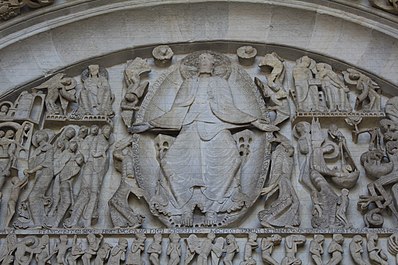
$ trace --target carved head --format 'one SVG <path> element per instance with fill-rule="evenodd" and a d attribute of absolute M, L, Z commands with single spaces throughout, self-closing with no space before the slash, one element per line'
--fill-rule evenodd
<path fill-rule="evenodd" d="M 248 237 L 250 239 L 248 240 L 256 241 L 257 239 L 257 234 L 255 233 L 249 233 Z"/>
<path fill-rule="evenodd" d="M 317 243 L 321 243 L 324 242 L 324 238 L 325 239 L 323 235 L 314 235 L 314 241 L 319 242 Z"/>
<path fill-rule="evenodd" d="M 204 53 L 199 56 L 199 62 L 198 66 L 199 74 L 203 73 L 204 74 L 211 74 L 213 73 L 214 65 L 215 61 L 214 56 L 208 53 Z"/>
<path fill-rule="evenodd" d="M 84 157 L 80 152 L 78 155 L 77 153 L 76 159 L 76 163 L 80 166 L 82 166 L 84 162 Z"/>
<path fill-rule="evenodd" d="M 13 138 L 15 134 L 13 130 L 7 130 L 6 135 L 5 133 L 5 138 L 8 139 L 12 139 Z"/>
<path fill-rule="evenodd" d="M 228 234 L 226 237 L 226 242 L 229 244 L 231 244 L 236 241 L 234 236 L 232 234 Z"/>
<path fill-rule="evenodd" d="M 65 139 L 69 140 L 75 137 L 76 136 L 76 132 L 74 128 L 73 127 L 69 127 L 65 130 L 64 135 Z"/>
<path fill-rule="evenodd" d="M 88 234 L 87 236 L 87 240 L 90 245 L 95 243 L 96 241 L 96 236 L 93 234 Z"/>
<path fill-rule="evenodd" d="M 154 234 L 154 241 L 159 243 L 160 242 L 162 241 L 162 234 Z"/>
<path fill-rule="evenodd" d="M 33 137 L 32 142 L 35 147 L 37 147 L 42 144 L 46 142 L 48 142 L 49 138 L 48 134 L 45 131 L 41 130 L 40 131 L 36 131 Z"/>
<path fill-rule="evenodd" d="M 84 138 L 88 135 L 89 131 L 89 128 L 85 126 L 81 126 L 79 130 L 79 133 L 78 134 L 80 138 Z"/>
<path fill-rule="evenodd" d="M 353 237 L 353 241 L 357 243 L 362 243 L 363 239 L 362 236 L 358 235 L 356 235 Z"/>
<path fill-rule="evenodd" d="M 282 238 L 281 236 L 277 234 L 273 234 L 271 237 L 271 241 L 276 245 L 279 245 L 281 243 L 282 239 Z"/>
<path fill-rule="evenodd" d="M 294 126 L 294 134 L 296 138 L 299 138 L 310 132 L 310 124 L 307 122 L 303 121 L 298 123 Z"/>
<path fill-rule="evenodd" d="M 92 77 L 95 76 L 99 76 L 99 65 L 89 65 L 88 67 L 90 76 Z"/>
<path fill-rule="evenodd" d="M 108 139 L 111 135 L 112 131 L 112 127 L 109 125 L 104 125 L 102 128 L 102 134 Z"/>
<path fill-rule="evenodd" d="M 124 238 L 120 238 L 118 242 L 119 246 L 121 246 L 123 248 L 127 248 L 128 245 L 128 241 Z"/>
<path fill-rule="evenodd" d="M 336 243 L 341 244 L 344 242 L 344 238 L 342 234 L 334 234 L 333 237 L 333 239 Z"/>
<path fill-rule="evenodd" d="M 68 239 L 67 235 L 60 235 L 60 242 L 65 243 L 69 240 Z"/>
<path fill-rule="evenodd" d="M 169 240 L 170 238 L 171 242 L 176 243 L 180 240 L 180 236 L 179 235 L 175 233 L 172 233 L 169 235 Z"/>
<path fill-rule="evenodd" d="M 49 242 L 49 236 L 47 235 L 43 235 L 40 240 L 40 244 L 43 246 L 48 244 Z"/>
<path fill-rule="evenodd" d="M 96 125 L 92 125 L 90 129 L 90 134 L 95 136 L 98 135 L 99 131 L 99 127 Z"/>
<path fill-rule="evenodd" d="M 216 236 L 213 232 L 209 232 L 211 233 L 208 233 L 207 238 L 211 240 L 214 240 Z"/>
<path fill-rule="evenodd" d="M 3 138 L 5 136 L 5 132 L 2 130 L 0 130 L 0 138 Z"/>
<path fill-rule="evenodd" d="M 77 151 L 78 147 L 78 143 L 75 141 L 71 141 L 69 144 L 69 150 L 74 153 Z"/>

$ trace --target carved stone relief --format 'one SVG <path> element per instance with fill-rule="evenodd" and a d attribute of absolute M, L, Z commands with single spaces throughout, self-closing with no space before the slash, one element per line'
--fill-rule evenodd
<path fill-rule="evenodd" d="M 6 264 L 197 264 L 388 264 L 398 252 L 395 227 L 398 217 L 398 196 L 396 171 L 398 138 L 398 98 L 382 93 L 383 89 L 368 76 L 353 67 L 339 72 L 337 67 L 303 56 L 296 61 L 284 59 L 274 52 L 261 55 L 245 46 L 233 55 L 208 50 L 176 55 L 169 46 L 158 46 L 153 51 L 152 58 L 132 58 L 123 66 L 104 68 L 96 64 L 88 65 L 79 76 L 71 77 L 61 73 L 55 74 L 42 84 L 0 102 L 0 190 L 1 194 L 0 225 L 7 230 L 0 230 L 1 247 L 0 262 Z"/>

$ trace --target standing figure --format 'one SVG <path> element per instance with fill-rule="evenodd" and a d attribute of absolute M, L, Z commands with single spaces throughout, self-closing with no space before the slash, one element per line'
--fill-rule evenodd
<path fill-rule="evenodd" d="M 146 238 L 144 234 L 135 234 L 136 238 L 133 242 L 133 243 L 131 247 L 131 251 L 128 255 L 126 263 L 126 265 L 144 265 L 144 263 L 142 260 L 142 253 L 145 249 L 145 242 Z"/>
<path fill-rule="evenodd" d="M 180 262 L 181 253 L 180 236 L 177 234 L 173 233 L 169 235 L 170 242 L 167 248 L 167 254 L 169 257 L 168 265 L 178 265 Z"/>
<path fill-rule="evenodd" d="M 324 236 L 322 235 L 314 235 L 314 239 L 311 241 L 310 246 L 310 252 L 312 259 L 316 265 L 322 265 L 322 256 L 324 252 L 323 245 L 324 240 Z"/>
<path fill-rule="evenodd" d="M 30 158 L 29 163 L 29 168 L 24 171 L 25 175 L 35 175 L 35 180 L 31 191 L 27 200 L 34 227 L 43 227 L 46 215 L 45 206 L 48 201 L 46 194 L 53 179 L 54 173 L 53 161 L 54 155 L 53 148 L 49 141 L 49 134 L 44 130 L 38 130 L 33 136 L 32 143 L 36 148 Z"/>
<path fill-rule="evenodd" d="M 5 225 L 7 227 L 9 226 L 12 219 L 15 213 L 16 207 L 19 197 L 21 190 L 25 187 L 28 182 L 28 177 L 25 176 L 23 179 L 18 179 L 20 178 L 16 176 L 11 179 L 11 189 L 9 197 L 7 204 L 7 213 Z"/>
<path fill-rule="evenodd" d="M 254 260 L 252 252 L 258 247 L 257 238 L 257 234 L 255 233 L 249 233 L 248 238 L 248 240 L 245 245 L 244 252 L 244 261 L 240 263 L 242 264 L 240 265 L 255 265 L 256 263 L 256 261 Z"/>
<path fill-rule="evenodd" d="M 341 190 L 341 194 L 339 197 L 338 202 L 338 206 L 336 212 L 336 218 L 343 226 L 343 227 L 347 228 L 351 227 L 351 225 L 348 220 L 346 214 L 348 207 L 349 203 L 349 199 L 348 194 L 349 194 L 349 190 L 344 188 L 344 189 Z"/>
<path fill-rule="evenodd" d="M 352 239 L 349 245 L 350 253 L 353 260 L 356 265 L 369 265 L 369 263 L 368 263 L 363 260 L 362 253 L 364 252 L 363 247 L 363 240 L 362 236 L 358 235 L 355 235 Z"/>
<path fill-rule="evenodd" d="M 331 259 L 328 261 L 326 265 L 335 265 L 340 264 L 343 258 L 343 247 L 344 237 L 340 234 L 334 234 L 331 242 L 329 245 L 328 249 L 328 253 L 332 255 Z"/>
<path fill-rule="evenodd" d="M 54 161 L 54 173 L 59 184 L 60 189 L 59 193 L 53 194 L 54 201 L 52 206 L 52 210 L 49 211 L 53 213 L 54 219 L 51 224 L 47 224 L 52 227 L 58 227 L 61 221 L 62 220 L 72 204 L 72 198 L 73 194 L 72 185 L 73 178 L 79 174 L 84 162 L 84 158 L 82 154 L 78 152 L 78 143 L 75 141 L 70 141 L 68 149 L 64 150 L 59 158 Z"/>
<path fill-rule="evenodd" d="M 159 257 L 162 251 L 162 243 L 161 245 L 162 239 L 162 235 L 160 234 L 156 234 L 155 233 L 153 242 L 149 245 L 149 247 L 147 251 L 148 254 L 150 254 L 149 257 L 150 262 L 154 265 L 160 265 Z"/>
<path fill-rule="evenodd" d="M 111 248 L 111 246 L 107 243 L 104 242 L 98 250 L 96 256 L 94 260 L 94 265 L 104 265 L 106 260 L 108 259 L 110 254 Z"/>
<path fill-rule="evenodd" d="M 315 61 L 307 56 L 304 56 L 297 60 L 295 67 L 293 69 L 293 75 L 295 87 L 295 95 L 296 107 L 298 112 L 324 111 L 324 107 L 321 103 L 319 98 L 318 85 L 315 80 L 314 75 L 316 71 L 316 65 Z"/>
<path fill-rule="evenodd" d="M 186 256 L 184 260 L 184 265 L 188 265 L 194 259 L 196 255 L 199 251 L 199 240 L 195 234 L 191 234 L 186 240 L 187 250 Z"/>
<path fill-rule="evenodd" d="M 126 239 L 122 238 L 120 238 L 117 245 L 113 247 L 110 253 L 110 256 L 107 264 L 110 265 L 120 265 L 121 261 L 125 261 L 126 259 L 126 253 L 128 245 L 128 241 Z"/>
<path fill-rule="evenodd" d="M 82 168 L 82 179 L 81 188 L 72 211 L 71 217 L 66 220 L 64 224 L 67 227 L 73 227 L 77 226 L 81 218 L 85 227 L 89 227 L 92 225 L 93 221 L 98 219 L 98 196 L 102 183 L 103 178 L 109 166 L 108 149 L 112 143 L 111 140 L 112 127 L 108 125 L 104 125 L 100 134 L 98 126 L 92 125 L 90 130 L 90 134 L 83 141 L 82 146 L 89 148 L 88 151 L 83 152 L 83 156 L 87 155 L 84 166 Z"/>
<path fill-rule="evenodd" d="M 68 239 L 67 235 L 60 235 L 59 243 L 56 246 L 54 252 L 54 253 L 58 254 L 56 256 L 56 263 L 57 265 L 61 265 L 66 264 L 66 259 L 65 261 L 67 251 L 70 247 L 68 245 Z"/>
<path fill-rule="evenodd" d="M 82 257 L 83 265 L 90 265 L 91 260 L 93 256 L 97 255 L 97 251 L 99 250 L 101 242 L 103 238 L 103 235 L 100 235 L 98 239 L 95 234 L 88 234 L 87 237 L 87 242 L 88 244 L 86 249 Z"/>
<path fill-rule="evenodd" d="M 5 183 L 8 177 L 10 176 L 11 172 L 11 168 L 16 159 L 15 152 L 17 147 L 16 142 L 14 139 L 15 134 L 13 130 L 7 130 L 4 136 L 5 137 L 0 138 L 0 200 L 2 197 L 2 190 Z"/>
<path fill-rule="evenodd" d="M 39 243 L 34 252 L 35 252 L 36 256 L 35 257 L 37 264 L 38 265 L 44 265 L 48 263 L 49 263 L 50 259 L 52 258 L 53 254 L 50 254 L 50 247 L 49 236 L 47 235 L 43 235 L 39 242 Z"/>
<path fill-rule="evenodd" d="M 378 235 L 375 233 L 368 233 L 367 236 L 367 248 L 369 256 L 369 260 L 370 259 L 372 263 L 380 265 L 388 265 L 388 261 L 387 263 L 388 258 L 384 251 L 378 246 Z"/>
<path fill-rule="evenodd" d="M 273 248 L 281 243 L 282 239 L 282 237 L 280 235 L 274 234 L 269 237 L 264 238 L 261 240 L 261 244 L 262 260 L 263 260 L 265 264 L 274 265 L 279 265 L 279 262 L 278 262 L 271 256 L 273 251 Z"/>
<path fill-rule="evenodd" d="M 270 178 L 267 187 L 262 190 L 261 194 L 267 196 L 265 209 L 257 213 L 262 226 L 267 227 L 291 227 L 300 225 L 299 210 L 299 200 L 292 183 L 291 179 L 293 172 L 294 160 L 293 155 L 295 150 L 286 137 L 280 135 L 272 141 L 278 144 L 272 153 L 271 158 L 271 163 Z M 276 193 L 278 198 L 274 199 L 275 195 Z"/>
<path fill-rule="evenodd" d="M 105 68 L 100 68 L 99 65 L 89 65 L 87 69 L 83 71 L 81 77 L 83 84 L 83 88 L 80 94 L 80 98 L 79 102 L 81 110 L 84 115 L 103 115 L 113 117 L 114 113 L 112 108 L 112 104 L 114 100 L 114 95 L 112 94 L 108 80 L 108 73 Z"/>
<path fill-rule="evenodd" d="M 213 244 L 213 242 L 215 238 L 216 237 L 214 233 L 210 232 L 207 236 L 201 243 L 198 249 L 197 250 L 198 256 L 197 261 L 197 265 L 207 265 L 208 263 L 208 259 L 211 253 L 214 252 L 219 252 L 223 249 L 218 249 L 216 245 Z"/>
<path fill-rule="evenodd" d="M 0 262 L 5 265 L 8 264 L 12 264 L 14 261 L 14 253 L 17 247 L 17 239 L 16 234 L 12 233 L 11 233 L 7 235 L 5 241 L 2 245 L 1 251 L 0 254 Z"/>
<path fill-rule="evenodd" d="M 139 109 L 139 101 L 141 100 L 149 85 L 149 81 L 141 82 L 141 75 L 142 75 L 151 71 L 151 69 L 146 60 L 139 57 L 137 57 L 132 61 L 128 61 L 126 68 L 124 72 L 124 79 L 127 86 L 127 89 L 123 99 L 122 98 L 121 105 L 122 112 L 121 114 L 124 122 L 128 127 L 132 125 L 135 121 L 135 114 Z"/>
<path fill-rule="evenodd" d="M 226 242 L 227 244 L 224 251 L 226 253 L 224 258 L 223 261 L 225 265 L 231 265 L 233 264 L 233 260 L 235 256 L 239 251 L 239 246 L 236 241 L 235 237 L 231 234 L 228 234 L 226 237 Z"/>
<path fill-rule="evenodd" d="M 317 69 L 316 78 L 321 80 L 321 87 L 324 94 L 325 94 L 327 106 L 329 111 L 332 112 L 338 111 L 347 112 L 352 110 L 348 97 L 349 90 L 344 83 L 342 79 L 334 72 L 329 64 L 323 63 L 317 63 L 316 67 Z"/>
<path fill-rule="evenodd" d="M 71 252 L 67 254 L 66 260 L 67 259 L 69 265 L 77 265 L 77 261 L 85 252 L 84 250 L 83 252 L 81 245 L 77 243 L 77 235 L 75 235 L 72 243 Z"/>
<path fill-rule="evenodd" d="M 306 237 L 303 235 L 290 235 L 286 237 L 285 242 L 285 248 L 286 254 L 284 258 L 282 260 L 281 265 L 293 265 L 291 264 L 297 265 L 301 265 L 302 261 L 298 258 L 297 259 L 296 254 L 298 251 L 298 247 L 304 245 L 306 241 Z"/>

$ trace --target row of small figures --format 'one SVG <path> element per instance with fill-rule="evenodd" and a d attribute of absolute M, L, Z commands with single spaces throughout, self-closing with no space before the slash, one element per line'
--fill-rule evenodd
<path fill-rule="evenodd" d="M 282 265 L 303 264 L 301 259 L 296 255 L 300 247 L 304 246 L 307 240 L 306 235 L 287 235 L 284 240 L 285 255 L 279 263 L 272 255 L 274 248 L 282 243 L 282 237 L 276 234 L 258 237 L 257 233 L 249 233 L 243 249 L 243 262 L 234 259 L 241 250 L 234 235 L 229 234 L 224 237 L 218 237 L 212 232 L 205 237 L 199 237 L 193 233 L 183 240 L 178 233 L 168 234 L 168 244 L 163 244 L 163 234 L 154 234 L 151 242 L 146 248 L 145 243 L 147 239 L 146 235 L 142 233 L 137 233 L 129 248 L 128 240 L 124 237 L 119 237 L 117 244 L 111 245 L 110 241 L 105 242 L 103 235 L 88 234 L 85 239 L 74 236 L 70 245 L 68 235 L 60 235 L 58 240 L 54 239 L 54 247 L 50 248 L 50 235 L 44 235 L 40 238 L 33 235 L 27 235 L 20 239 L 14 233 L 8 234 L 2 245 L 0 256 L 0 264 L 13 264 L 17 265 L 30 264 L 74 264 L 93 265 L 109 264 L 113 265 L 124 264 L 138 265 L 151 264 L 155 265 L 166 264 L 166 259 L 168 265 L 188 264 L 206 265 L 227 264 L 253 265 L 258 264 L 255 258 L 256 249 L 260 248 L 263 264 Z M 360 235 L 354 235 L 348 245 L 353 263 L 359 265 L 375 264 L 388 265 L 388 257 L 386 252 L 380 247 L 378 235 L 370 232 L 366 237 L 366 245 L 369 261 L 365 261 L 363 254 L 364 250 L 363 242 L 364 238 Z M 326 263 L 321 260 L 324 253 L 324 246 L 325 236 L 321 234 L 315 234 L 309 245 L 309 252 L 313 264 L 322 265 L 332 265 L 343 264 L 344 238 L 342 234 L 334 234 L 328 246 L 327 251 L 330 257 Z M 388 251 L 394 256 L 398 254 L 398 234 L 392 234 L 388 240 Z M 144 253 L 148 254 L 148 262 L 144 261 Z M 161 257 L 164 250 L 168 258 Z M 83 240 L 85 248 L 81 247 Z"/>

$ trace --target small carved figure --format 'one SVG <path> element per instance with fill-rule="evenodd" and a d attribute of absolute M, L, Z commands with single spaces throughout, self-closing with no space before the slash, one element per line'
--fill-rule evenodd
<path fill-rule="evenodd" d="M 358 235 L 355 235 L 352 239 L 349 246 L 351 256 L 353 260 L 356 265 L 369 265 L 369 263 L 368 263 L 363 260 L 362 253 L 364 252 L 363 247 L 363 240 L 362 236 Z"/>
<path fill-rule="evenodd" d="M 237 49 L 237 51 L 238 61 L 239 59 L 240 64 L 247 66 L 249 66 L 253 64 L 255 60 L 255 58 L 257 54 L 257 49 L 251 46 L 243 46 Z"/>
<path fill-rule="evenodd" d="M 324 236 L 322 235 L 314 235 L 314 239 L 310 242 L 310 247 L 309 251 L 311 255 L 311 257 L 313 261 L 316 265 L 323 265 L 322 258 L 322 256 L 324 252 L 323 246 L 324 240 Z"/>
<path fill-rule="evenodd" d="M 20 178 L 16 176 L 11 179 L 11 189 L 9 197 L 7 204 L 7 214 L 5 224 L 6 227 L 8 227 L 14 215 L 21 190 L 25 187 L 28 182 L 28 177 L 25 176 L 23 179 L 18 179 Z"/>
<path fill-rule="evenodd" d="M 125 261 L 126 259 L 126 253 L 128 245 L 128 241 L 126 239 L 122 238 L 120 238 L 117 245 L 113 247 L 110 253 L 109 259 L 107 264 L 110 265 L 120 265 L 122 261 Z"/>
<path fill-rule="evenodd" d="M 291 178 L 293 171 L 294 161 L 293 160 L 294 149 L 291 145 L 286 137 L 280 135 L 274 138 L 273 142 L 276 142 L 278 145 L 272 153 L 271 162 L 270 178 L 267 187 L 262 190 L 262 195 L 267 195 L 265 209 L 258 213 L 258 217 L 263 227 L 287 227 L 298 226 L 300 225 L 299 212 L 299 199 L 291 182 Z M 274 201 L 269 202 L 269 198 L 273 198 L 277 192 L 278 196 Z"/>
<path fill-rule="evenodd" d="M 94 265 L 104 265 L 106 260 L 109 258 L 111 250 L 111 246 L 107 243 L 103 242 L 97 252 L 94 261 Z M 109 262 L 106 264 L 110 264 Z"/>
<path fill-rule="evenodd" d="M 66 264 L 66 254 L 69 248 L 70 248 L 68 245 L 68 239 L 67 235 L 60 235 L 59 243 L 56 246 L 54 252 L 54 254 L 58 254 L 56 256 L 56 263 L 57 265 L 61 265 Z"/>
<path fill-rule="evenodd" d="M 8 177 L 10 176 L 11 172 L 11 168 L 16 159 L 15 153 L 17 146 L 15 139 L 15 132 L 11 129 L 6 131 L 4 136 L 0 139 L 0 200 L 2 197 L 2 190 L 5 183 Z"/>
<path fill-rule="evenodd" d="M 218 253 L 222 252 L 222 246 L 220 249 L 217 245 L 213 244 L 213 242 L 215 238 L 215 234 L 211 232 L 212 233 L 209 233 L 205 239 L 203 239 L 198 249 L 196 250 L 198 255 L 197 261 L 197 265 L 207 265 L 208 263 L 208 259 L 209 257 L 212 252 Z"/>
<path fill-rule="evenodd" d="M 199 251 L 199 240 L 195 234 L 191 234 L 186 240 L 187 248 L 187 252 L 186 256 L 184 260 L 184 265 L 188 265 L 194 259 L 196 255 Z"/>
<path fill-rule="evenodd" d="M 272 256 L 272 253 L 275 246 L 280 245 L 282 238 L 280 235 L 275 234 L 268 237 L 266 237 L 261 240 L 261 244 L 262 260 L 263 260 L 265 264 L 274 265 L 279 265 L 279 262 L 275 260 Z"/>
<path fill-rule="evenodd" d="M 44 265 L 51 262 L 49 262 L 52 257 L 54 253 L 50 254 L 50 247 L 49 236 L 47 235 L 43 235 L 40 240 L 38 245 L 34 251 L 32 251 L 36 254 L 35 257 L 37 264 L 38 265 Z"/>
<path fill-rule="evenodd" d="M 17 247 L 17 239 L 16 234 L 12 233 L 6 235 L 5 241 L 2 245 L 1 251 L 0 254 L 0 262 L 5 265 L 8 264 L 12 264 L 14 261 L 14 253 Z"/>
<path fill-rule="evenodd" d="M 318 85 L 320 85 L 320 81 L 315 79 L 314 75 L 316 72 L 316 62 L 312 59 L 307 56 L 304 56 L 297 60 L 296 65 L 293 69 L 293 75 L 295 87 L 295 97 L 296 107 L 298 112 L 325 111 L 325 106 L 321 104 L 320 98 L 319 96 Z"/>
<path fill-rule="evenodd" d="M 36 237 L 32 236 L 28 236 L 19 241 L 16 246 L 14 265 L 29 265 L 33 258 L 33 256 L 37 250 L 37 247 L 39 243 L 39 241 Z"/>
<path fill-rule="evenodd" d="M 135 121 L 135 114 L 139 108 L 139 102 L 148 88 L 149 81 L 141 82 L 141 75 L 148 73 L 152 70 L 145 59 L 138 57 L 132 61 L 128 61 L 126 68 L 124 72 L 124 79 L 127 86 L 126 92 L 121 102 L 121 107 L 122 111 L 121 115 L 126 126 L 130 127 Z"/>
<path fill-rule="evenodd" d="M 31 156 L 29 160 L 29 168 L 24 171 L 25 175 L 35 175 L 35 179 L 33 187 L 27 199 L 32 220 L 35 227 L 42 227 L 46 216 L 45 207 L 48 202 L 46 195 L 46 193 L 53 179 L 54 165 L 53 167 L 54 151 L 52 146 L 49 142 L 49 134 L 44 130 L 38 130 L 33 136 L 32 143 L 36 148 Z"/>
<path fill-rule="evenodd" d="M 239 264 L 244 265 L 255 265 L 256 263 L 256 262 L 253 257 L 253 250 L 254 250 L 258 247 L 257 238 L 257 234 L 255 233 L 249 233 L 248 238 L 248 240 L 245 245 L 244 252 L 244 261 Z"/>
<path fill-rule="evenodd" d="M 343 189 L 341 190 L 341 194 L 339 197 L 338 202 L 338 206 L 336 212 L 336 218 L 342 223 L 344 227 L 348 228 L 352 226 L 351 225 L 348 220 L 346 214 L 348 208 L 349 200 L 348 193 L 349 195 L 349 190 L 347 189 Z"/>
<path fill-rule="evenodd" d="M 323 63 L 317 63 L 316 68 L 317 69 L 316 78 L 321 81 L 321 87 L 323 92 L 325 96 L 327 106 L 329 111 L 333 112 L 338 111 L 347 112 L 352 110 L 348 97 L 349 90 L 344 83 L 342 79 L 334 72 L 329 64 Z"/>
<path fill-rule="evenodd" d="M 296 256 L 297 251 L 299 246 L 303 246 L 304 245 L 306 241 L 306 237 L 302 235 L 290 235 L 286 237 L 285 242 L 285 249 L 286 253 L 285 257 L 281 260 L 281 265 L 290 265 L 294 264 L 301 265 L 302 261 L 298 258 Z"/>
<path fill-rule="evenodd" d="M 87 69 L 82 72 L 81 77 L 83 84 L 83 88 L 80 94 L 79 106 L 83 115 L 104 115 L 109 117 L 113 117 L 114 113 L 112 108 L 112 104 L 114 100 L 114 95 L 112 94 L 110 86 L 108 80 L 108 73 L 105 68 L 103 68 L 98 65 L 89 65 Z"/>
<path fill-rule="evenodd" d="M 387 116 L 390 120 L 396 124 L 398 124 L 398 98 L 396 95 L 395 97 L 389 98 L 386 103 L 385 106 L 385 112 Z"/>
<path fill-rule="evenodd" d="M 239 251 L 239 246 L 236 241 L 235 237 L 231 234 L 228 234 L 226 237 L 226 245 L 224 251 L 225 251 L 225 255 L 223 261 L 225 265 L 231 265 L 233 264 L 233 260 L 235 256 Z"/>
<path fill-rule="evenodd" d="M 152 265 L 160 265 L 159 257 L 162 251 L 162 243 L 161 245 L 162 239 L 162 235 L 160 234 L 156 234 L 155 233 L 153 242 L 150 244 L 148 249 L 147 252 L 149 255 L 149 259 Z"/>
<path fill-rule="evenodd" d="M 381 265 L 388 265 L 388 261 L 387 263 L 388 258 L 384 251 L 379 247 L 378 242 L 378 235 L 375 233 L 369 233 L 366 235 L 367 239 L 367 247 L 369 258 L 371 262 L 371 263 Z"/>
<path fill-rule="evenodd" d="M 130 253 L 128 253 L 127 262 L 126 260 L 126 265 L 144 265 L 144 263 L 142 260 L 142 252 L 144 251 L 145 247 L 145 242 L 146 238 L 144 234 L 135 234 L 136 237 L 132 244 Z"/>
<path fill-rule="evenodd" d="M 71 252 L 67 254 L 66 260 L 67 259 L 69 265 L 77 265 L 77 261 L 84 253 L 85 255 L 85 251 L 83 251 L 81 245 L 77 243 L 77 235 L 75 235 L 73 239 L 71 250 Z"/>
<path fill-rule="evenodd" d="M 395 233 L 391 235 L 388 240 L 388 249 L 389 253 L 395 256 L 396 264 L 398 264 L 398 233 Z"/>
<path fill-rule="evenodd" d="M 95 234 L 88 234 L 87 237 L 87 244 L 88 242 L 87 248 L 86 248 L 82 257 L 83 264 L 85 265 L 89 265 L 91 264 L 91 260 L 93 256 L 97 255 L 97 251 L 99 250 L 103 237 L 103 235 L 101 235 L 97 238 Z"/>
<path fill-rule="evenodd" d="M 66 77 L 65 74 L 59 73 L 34 89 L 47 89 L 47 95 L 45 101 L 47 111 L 47 115 L 66 115 L 68 106 L 70 102 L 76 102 L 76 88 L 77 82 L 72 78 Z"/>
<path fill-rule="evenodd" d="M 357 97 L 355 105 L 355 109 L 359 111 L 370 112 L 374 111 L 379 113 L 381 110 L 381 105 L 380 86 L 367 76 L 353 69 L 346 69 L 348 70 L 343 72 L 345 81 L 349 84 L 356 85 L 357 90 L 361 92 Z"/>
<path fill-rule="evenodd" d="M 170 64 L 171 61 L 174 54 L 174 53 L 171 48 L 167 45 L 159 45 L 153 49 L 152 54 L 153 57 L 157 66 L 165 66 L 169 64 Z"/>
<path fill-rule="evenodd" d="M 178 234 L 172 233 L 169 236 L 170 241 L 166 252 L 169 257 L 168 265 L 178 265 L 180 262 L 181 252 L 180 237 Z M 184 264 L 188 265 L 186 264 L 189 264 L 185 262 Z"/>
<path fill-rule="evenodd" d="M 335 265 L 340 264 L 343 258 L 343 247 L 344 237 L 340 234 L 334 234 L 331 242 L 329 245 L 328 249 L 328 253 L 332 255 L 331 259 L 325 264 L 327 265 Z"/>

